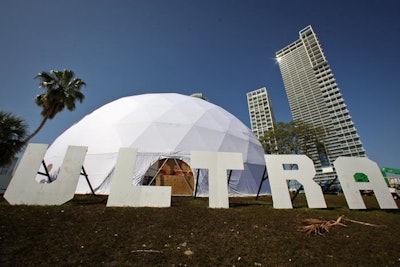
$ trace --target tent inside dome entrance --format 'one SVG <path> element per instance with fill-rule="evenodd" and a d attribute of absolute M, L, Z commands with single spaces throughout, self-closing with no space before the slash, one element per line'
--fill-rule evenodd
<path fill-rule="evenodd" d="M 143 185 L 170 186 L 172 187 L 172 196 L 192 196 L 194 191 L 195 184 L 194 177 L 193 173 L 189 165 L 182 160 L 174 158 L 167 158 L 163 159 L 160 159 L 150 166 L 145 175 L 143 181 Z"/>

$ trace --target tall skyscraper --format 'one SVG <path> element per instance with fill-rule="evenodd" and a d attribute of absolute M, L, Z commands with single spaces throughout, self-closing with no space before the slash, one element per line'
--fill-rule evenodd
<path fill-rule="evenodd" d="M 325 128 L 324 147 L 315 148 L 311 152 L 311 156 L 317 169 L 317 179 L 330 178 L 334 175 L 332 166 L 335 159 L 340 156 L 365 156 L 365 152 L 356 129 L 330 67 L 315 33 L 310 25 L 299 32 L 300 38 L 277 52 L 276 56 L 280 69 L 293 118 L 317 126 L 321 126 Z"/>
<path fill-rule="evenodd" d="M 268 95 L 267 89 L 264 87 L 247 93 L 247 98 L 249 113 L 251 124 L 251 128 L 253 132 L 259 139 L 263 136 L 265 132 L 273 129 L 275 120 L 270 99 Z"/>

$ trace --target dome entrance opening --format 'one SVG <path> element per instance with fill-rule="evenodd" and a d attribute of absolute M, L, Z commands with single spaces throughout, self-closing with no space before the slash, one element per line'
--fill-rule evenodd
<path fill-rule="evenodd" d="M 148 169 L 146 173 L 143 181 L 143 185 L 170 186 L 172 187 L 172 196 L 192 196 L 193 194 L 195 185 L 193 172 L 188 164 L 183 161 L 179 159 L 173 158 L 169 158 L 167 159 L 161 159 L 157 161 Z"/>

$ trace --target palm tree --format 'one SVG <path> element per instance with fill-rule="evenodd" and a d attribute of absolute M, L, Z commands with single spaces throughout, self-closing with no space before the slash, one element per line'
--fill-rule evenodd
<path fill-rule="evenodd" d="M 12 113 L 0 111 L 0 167 L 4 166 L 11 163 L 14 159 L 16 154 L 22 149 L 25 143 L 24 140 L 27 134 L 27 125 L 24 120 L 12 114 Z"/>
<path fill-rule="evenodd" d="M 86 83 L 80 79 L 74 77 L 75 75 L 73 71 L 69 70 L 60 71 L 52 70 L 49 72 L 41 72 L 35 76 L 35 79 L 40 79 L 39 88 L 45 89 L 45 92 L 36 96 L 35 103 L 42 108 L 41 114 L 42 116 L 42 121 L 36 130 L 26 138 L 25 143 L 26 144 L 40 131 L 48 119 L 52 119 L 66 107 L 68 110 L 73 111 L 76 107 L 75 103 L 78 99 L 82 103 L 84 96 L 81 91 L 81 87 L 86 85 Z"/>

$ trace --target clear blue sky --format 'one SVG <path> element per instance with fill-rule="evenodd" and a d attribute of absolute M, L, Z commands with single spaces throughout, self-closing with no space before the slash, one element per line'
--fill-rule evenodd
<path fill-rule="evenodd" d="M 279 69 L 274 60 L 275 52 L 297 39 L 299 31 L 308 25 L 312 25 L 321 43 L 365 147 L 368 156 L 382 167 L 400 167 L 399 143 L 400 59 L 400 2 L 396 0 L 368 1 L 350 1 L 346 0 L 326 1 L 274 1 L 176 0 L 168 1 L 136 0 L 96 1 L 74 0 L 65 1 L 29 0 L 1 0 L 0 5 L 0 110 L 11 112 L 25 119 L 33 132 L 40 122 L 40 108 L 36 106 L 33 99 L 40 91 L 37 80 L 32 79 L 39 72 L 54 69 L 71 69 L 89 85 L 83 91 L 87 98 L 72 112 L 65 110 L 48 123 L 32 142 L 50 144 L 64 131 L 87 114 L 107 103 L 124 96 L 160 92 L 173 92 L 185 94 L 201 92 L 214 103 L 222 107 L 250 126 L 246 98 L 246 92 L 265 86 L 269 91 L 278 121 L 288 122 L 292 119 Z"/>

